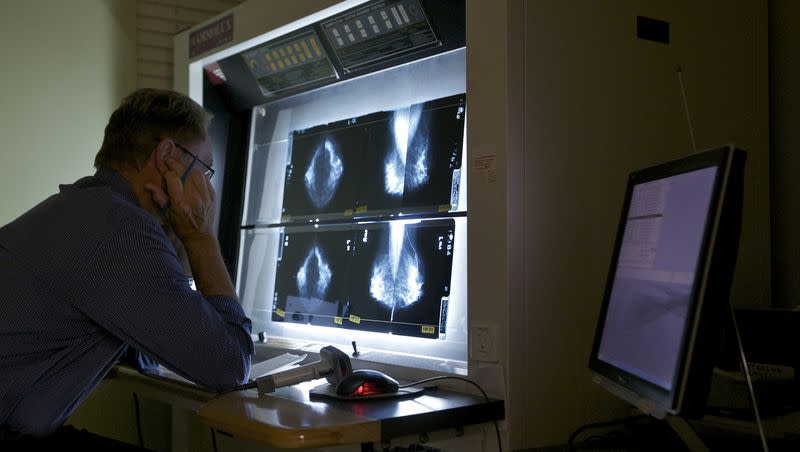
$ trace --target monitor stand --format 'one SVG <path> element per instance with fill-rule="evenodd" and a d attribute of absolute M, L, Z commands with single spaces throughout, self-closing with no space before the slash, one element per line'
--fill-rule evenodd
<path fill-rule="evenodd" d="M 694 430 L 684 418 L 679 416 L 667 415 L 664 420 L 683 442 L 690 452 L 709 452 L 710 448 L 703 442 Z"/>
<path fill-rule="evenodd" d="M 762 425 L 757 403 L 748 368 L 747 362 L 736 319 L 734 307 L 729 300 L 728 307 L 730 324 L 735 335 L 737 348 L 739 354 L 740 364 L 746 377 L 749 393 L 762 446 L 764 452 L 768 452 L 768 447 Z M 691 452 L 706 452 L 710 451 L 687 421 L 681 416 L 666 415 L 664 419 L 671 428 L 683 442 Z"/>

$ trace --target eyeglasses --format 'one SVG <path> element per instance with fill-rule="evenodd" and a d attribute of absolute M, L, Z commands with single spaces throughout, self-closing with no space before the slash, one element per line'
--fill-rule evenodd
<path fill-rule="evenodd" d="M 177 147 L 193 157 L 193 161 L 191 165 L 187 169 L 182 179 L 184 179 L 193 166 L 195 161 L 199 162 L 206 168 L 203 174 L 207 179 L 211 179 L 215 173 L 214 169 L 204 162 L 195 154 L 191 152 L 181 145 L 173 141 L 173 142 Z"/>

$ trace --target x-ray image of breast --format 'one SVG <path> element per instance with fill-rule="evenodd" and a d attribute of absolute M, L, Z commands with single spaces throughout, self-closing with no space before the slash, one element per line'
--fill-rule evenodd
<path fill-rule="evenodd" d="M 355 198 L 355 188 L 359 178 L 359 167 L 366 140 L 364 131 L 342 121 L 306 130 L 292 132 L 290 143 L 290 160 L 287 166 L 282 214 L 297 218 L 318 217 L 327 215 L 340 216 L 354 208 Z"/>
<path fill-rule="evenodd" d="M 312 203 L 316 208 L 321 209 L 327 206 L 332 199 L 341 181 L 344 170 L 344 164 L 340 150 L 331 137 L 326 137 L 316 148 L 313 152 L 310 162 L 304 176 L 304 180 L 307 193 Z"/>
<path fill-rule="evenodd" d="M 409 121 L 409 130 L 414 132 L 409 134 L 406 155 L 405 187 L 402 204 L 405 208 L 448 205 L 453 202 L 453 179 L 458 177 L 462 156 L 464 131 L 465 105 L 464 96 L 452 96 L 420 104 L 422 108 L 417 122 Z M 408 117 L 412 118 L 416 116 L 412 108 Z"/>
<path fill-rule="evenodd" d="M 349 328 L 390 332 L 403 335 L 425 337 L 437 337 L 442 316 L 442 298 L 448 296 L 451 277 L 454 220 L 448 219 L 422 221 L 418 223 L 388 222 L 367 225 L 355 235 L 355 252 L 351 267 L 349 301 L 346 311 L 358 318 L 359 322 L 345 324 Z"/>
<path fill-rule="evenodd" d="M 402 196 L 406 189 L 413 190 L 427 182 L 428 178 L 427 155 L 428 149 L 424 125 L 418 132 L 423 111 L 423 104 L 417 104 L 406 108 L 395 110 L 392 115 L 391 122 L 392 147 L 388 152 L 384 166 L 384 191 L 391 196 Z"/>
<path fill-rule="evenodd" d="M 419 301 L 422 295 L 424 282 L 421 270 L 421 263 L 413 244 L 405 234 L 405 224 L 392 224 L 390 228 L 389 243 L 384 245 L 384 254 L 374 262 L 370 278 L 370 294 L 373 299 L 390 309 L 393 315 L 395 309 L 409 306 Z"/>
<path fill-rule="evenodd" d="M 334 317 L 338 316 L 346 296 L 347 286 L 347 270 L 349 254 L 347 247 L 352 240 L 352 231 L 337 229 L 323 233 L 296 228 L 287 228 L 282 237 L 283 241 L 276 274 L 275 291 L 273 303 L 273 321 L 287 321 L 299 323 L 309 323 L 327 326 L 335 326 Z"/>
<path fill-rule="evenodd" d="M 324 299 L 331 280 L 332 273 L 330 265 L 319 246 L 315 244 L 309 251 L 305 259 L 296 274 L 296 281 L 298 293 L 302 296 L 308 298 Z"/>
<path fill-rule="evenodd" d="M 402 107 L 394 110 L 372 114 L 364 117 L 363 124 L 367 137 L 367 146 L 364 155 L 361 181 L 358 186 L 356 205 L 370 211 L 391 211 L 400 209 L 404 212 L 440 211 L 440 206 L 451 204 L 454 178 L 458 179 L 463 145 L 465 99 L 463 95 L 457 95 Z M 455 191 L 457 197 L 458 188 L 456 184 Z"/>
<path fill-rule="evenodd" d="M 465 123 L 465 96 L 461 94 L 406 106 L 392 110 L 379 111 L 302 130 L 296 130 L 291 133 L 284 191 L 283 214 L 297 219 L 345 217 L 354 210 L 366 216 L 370 211 L 381 215 L 402 208 L 404 213 L 413 212 L 442 211 L 441 206 L 453 205 L 458 196 Z"/>

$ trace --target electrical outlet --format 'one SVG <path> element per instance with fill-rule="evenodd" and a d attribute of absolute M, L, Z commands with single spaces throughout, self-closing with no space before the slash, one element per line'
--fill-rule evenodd
<path fill-rule="evenodd" d="M 497 328 L 494 324 L 472 323 L 470 327 L 469 348 L 469 353 L 470 359 L 485 362 L 496 362 L 499 360 L 497 355 Z"/>

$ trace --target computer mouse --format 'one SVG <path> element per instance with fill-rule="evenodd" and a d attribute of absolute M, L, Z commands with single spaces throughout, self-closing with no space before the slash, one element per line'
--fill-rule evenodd
<path fill-rule="evenodd" d="M 350 375 L 343 378 L 336 386 L 336 393 L 341 396 L 354 397 L 371 396 L 389 393 L 396 393 L 399 389 L 399 383 L 391 377 L 380 371 L 361 369 L 353 371 Z"/>

